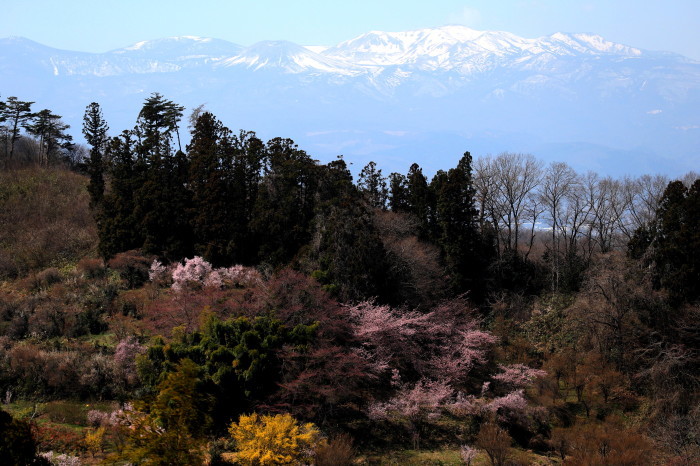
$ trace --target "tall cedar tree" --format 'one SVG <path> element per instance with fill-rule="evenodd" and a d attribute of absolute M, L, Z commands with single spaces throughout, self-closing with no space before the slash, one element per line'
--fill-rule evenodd
<path fill-rule="evenodd" d="M 395 172 L 390 174 L 389 179 L 389 207 L 392 212 L 409 212 L 409 207 L 408 190 L 406 177 L 403 175 Z"/>
<path fill-rule="evenodd" d="M 258 240 L 251 227 L 255 213 L 255 209 L 262 177 L 262 169 L 265 156 L 265 144 L 252 132 L 240 131 L 239 135 L 233 139 L 234 148 L 233 171 L 233 194 L 232 205 L 235 221 L 233 225 L 233 234 L 230 244 L 230 262 L 249 265 L 255 264 L 257 260 Z"/>
<path fill-rule="evenodd" d="M 259 260 L 274 265 L 287 264 L 311 238 L 311 224 L 314 214 L 318 165 L 303 151 L 298 149 L 292 140 L 276 138 L 269 141 L 266 146 L 266 155 L 264 167 L 264 176 L 257 199 L 252 225 L 252 230 L 260 239 Z"/>
<path fill-rule="evenodd" d="M 382 175 L 381 169 L 377 169 L 375 162 L 371 161 L 362 169 L 359 175 L 358 183 L 357 184 L 360 191 L 362 192 L 370 207 L 385 210 L 387 206 L 388 194 L 388 190 L 386 180 Z"/>
<path fill-rule="evenodd" d="M 86 107 L 83 122 L 82 132 L 87 142 L 91 147 L 89 160 L 87 169 L 90 177 L 90 181 L 88 185 L 88 190 L 90 197 L 90 204 L 93 209 L 97 208 L 101 204 L 105 189 L 103 153 L 108 140 L 107 133 L 109 129 L 108 125 L 103 117 L 101 109 L 98 103 L 93 102 Z"/>
<path fill-rule="evenodd" d="M 197 119 L 192 134 L 192 139 L 187 151 L 190 157 L 189 170 L 189 188 L 192 194 L 192 225 L 195 238 L 194 252 L 217 266 L 222 265 L 230 254 L 230 244 L 233 234 L 233 226 L 236 221 L 233 210 L 233 193 L 235 181 L 233 177 L 233 146 L 230 133 L 210 112 L 204 112 Z"/>
<path fill-rule="evenodd" d="M 484 289 L 484 282 L 487 266 L 493 255 L 492 249 L 481 237 L 478 224 L 479 212 L 475 205 L 475 190 L 472 173 L 472 157 L 468 151 L 459 161 L 456 168 L 450 169 L 447 173 L 440 171 L 434 178 L 430 186 L 436 197 L 436 219 L 438 235 L 438 242 L 441 248 L 453 290 L 457 292 L 470 291 L 472 299 L 479 300 Z"/>
<path fill-rule="evenodd" d="M 186 188 L 188 177 L 188 160 L 183 152 L 172 148 L 173 138 L 177 131 L 183 108 L 155 93 L 147 99 L 140 113 L 135 131 L 138 140 L 137 149 L 137 168 L 145 171 L 144 182 L 136 189 L 135 202 L 135 212 L 140 221 L 140 229 L 144 239 L 142 249 L 146 252 L 156 254 L 173 260 L 192 255 L 192 235 L 188 217 L 190 201 L 190 195 Z"/>
<path fill-rule="evenodd" d="M 389 286 L 387 255 L 373 222 L 371 214 L 352 182 L 352 176 L 343 160 L 339 159 L 321 168 L 319 195 L 321 201 L 317 210 L 316 223 L 317 233 L 320 238 L 319 257 L 320 266 L 325 274 L 325 280 L 343 301 L 354 301 L 364 299 L 369 296 L 374 296 L 383 301 L 388 301 L 390 293 Z"/>
<path fill-rule="evenodd" d="M 429 190 L 427 180 L 418 164 L 412 164 L 406 177 L 407 183 L 409 211 L 415 215 L 419 222 L 419 229 L 418 236 L 422 239 L 428 239 L 432 237 L 431 231 L 434 208 L 434 200 L 432 194 Z"/>
<path fill-rule="evenodd" d="M 143 245 L 143 238 L 139 225 L 139 220 L 135 212 L 135 192 L 143 182 L 145 177 L 144 167 L 137 167 L 135 156 L 135 143 L 132 132 L 124 131 L 120 136 L 112 138 L 106 146 L 107 157 L 110 161 L 109 172 L 109 188 L 102 199 L 102 208 L 97 218 L 100 252 L 104 258 L 109 258 L 120 252 L 138 248 Z"/>

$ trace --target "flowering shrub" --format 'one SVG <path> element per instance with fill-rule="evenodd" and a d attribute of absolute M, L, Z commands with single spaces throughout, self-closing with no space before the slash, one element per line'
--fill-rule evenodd
<path fill-rule="evenodd" d="M 136 368 L 136 356 L 144 352 L 146 348 L 139 344 L 136 338 L 132 336 L 122 340 L 117 345 L 113 358 L 115 365 L 115 369 L 116 375 L 120 378 L 122 382 L 128 385 L 132 385 L 136 383 L 138 379 Z"/>
<path fill-rule="evenodd" d="M 49 462 L 49 464 L 56 466 L 80 466 L 81 462 L 79 457 L 73 456 L 66 454 L 57 454 L 52 451 L 41 453 L 38 455 L 43 458 Z"/>
<path fill-rule="evenodd" d="M 259 272 L 253 268 L 237 265 L 227 268 L 213 268 L 211 264 L 199 256 L 187 260 L 182 264 L 178 264 L 172 271 L 172 288 L 177 291 L 182 291 L 186 289 L 199 289 L 203 287 L 218 288 L 250 287 L 262 283 L 262 278 Z M 168 273 L 169 269 L 156 261 L 151 266 L 153 276 L 152 280 L 163 280 L 162 275 Z"/>
<path fill-rule="evenodd" d="M 186 288 L 197 288 L 201 287 L 205 279 L 212 272 L 212 265 L 199 256 L 195 256 L 194 258 L 185 260 L 184 264 L 178 264 L 172 272 L 172 277 L 173 281 L 172 288 L 178 292 Z"/>
<path fill-rule="evenodd" d="M 463 445 L 460 449 L 460 456 L 465 465 L 470 466 L 472 461 L 475 460 L 478 454 L 478 450 L 471 447 L 467 445 Z"/>
<path fill-rule="evenodd" d="M 315 449 L 326 442 L 321 437 L 320 431 L 311 423 L 300 425 L 290 414 L 284 414 L 272 416 L 268 415 L 261 416 L 254 414 L 241 416 L 238 423 L 234 423 L 230 426 L 229 431 L 237 445 L 237 453 L 228 456 L 224 459 L 234 459 L 238 464 L 253 465 L 302 464 L 309 463 Z"/>
<path fill-rule="evenodd" d="M 501 397 L 494 398 L 486 407 L 489 410 L 495 413 L 513 413 L 515 414 L 524 412 L 527 408 L 527 403 L 522 390 L 518 390 Z"/>
<path fill-rule="evenodd" d="M 123 404 L 123 406 L 118 409 L 113 411 L 108 415 L 107 424 L 113 426 L 128 426 L 134 423 L 134 417 L 137 417 L 142 414 L 135 410 L 134 406 L 129 402 Z"/>
<path fill-rule="evenodd" d="M 166 266 L 156 259 L 151 265 L 148 273 L 150 281 L 157 284 L 162 285 L 171 279 L 171 273 L 170 268 Z"/>
<path fill-rule="evenodd" d="M 405 385 L 400 388 L 395 396 L 386 402 L 372 404 L 367 412 L 371 419 L 380 419 L 405 418 L 413 421 L 430 418 L 440 412 L 446 401 L 453 395 L 453 391 L 447 382 L 422 379 L 413 386 Z"/>
<path fill-rule="evenodd" d="M 420 376 L 435 380 L 444 379 L 455 388 L 465 383 L 469 374 L 475 367 L 486 363 L 491 349 L 499 339 L 492 334 L 479 329 L 479 320 L 470 316 L 462 307 L 464 303 L 456 299 L 455 302 L 441 305 L 429 312 L 407 311 L 365 302 L 346 308 L 355 325 L 354 332 L 356 336 L 362 343 L 369 360 L 390 366 L 402 372 L 417 372 Z"/>
<path fill-rule="evenodd" d="M 521 389 L 526 387 L 532 383 L 533 379 L 548 375 L 545 371 L 534 369 L 522 364 L 514 364 L 506 366 L 499 365 L 499 368 L 504 372 L 494 375 L 492 379 L 499 382 L 509 388 L 514 389 Z"/>
<path fill-rule="evenodd" d="M 247 267 L 240 265 L 235 265 L 228 268 L 222 268 L 214 269 L 204 281 L 204 286 L 216 288 L 250 287 L 262 282 L 262 278 L 258 271 L 253 268 Z"/>
<path fill-rule="evenodd" d="M 86 416 L 88 425 L 93 427 L 97 427 L 109 424 L 109 414 L 99 410 L 89 410 Z"/>

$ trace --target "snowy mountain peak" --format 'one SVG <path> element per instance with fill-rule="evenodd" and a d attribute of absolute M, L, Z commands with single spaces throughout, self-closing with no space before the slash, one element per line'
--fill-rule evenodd
<path fill-rule="evenodd" d="M 508 61 L 526 61 L 548 59 L 557 56 L 612 54 L 627 56 L 640 56 L 642 51 L 608 41 L 599 36 L 590 34 L 570 34 L 557 33 L 550 36 L 534 39 L 523 38 L 511 33 L 500 31 L 479 31 L 463 26 L 445 26 L 402 32 L 392 32 L 372 31 L 322 51 L 324 56 L 365 66 L 409 66 L 424 70 L 460 70 L 467 73 L 492 69 Z"/>
<path fill-rule="evenodd" d="M 113 50 L 108 54 L 142 58 L 151 57 L 161 60 L 185 60 L 193 58 L 200 58 L 219 59 L 237 54 L 242 50 L 241 46 L 224 40 L 194 36 L 177 36 L 146 41 L 141 41 L 124 48 Z"/>
<path fill-rule="evenodd" d="M 292 134 L 316 153 L 330 157 L 339 153 L 365 160 L 389 160 L 435 153 L 458 154 L 466 148 L 483 153 L 514 149 L 528 151 L 549 150 L 553 157 L 573 150 L 570 158 L 611 164 L 634 151 L 639 154 L 666 154 L 671 144 L 675 156 L 696 161 L 699 134 L 697 116 L 700 100 L 700 63 L 675 54 L 644 51 L 607 40 L 595 34 L 554 34 L 536 38 L 525 38 L 503 31 L 480 31 L 457 25 L 401 32 L 373 31 L 331 47 L 302 46 L 286 41 L 266 41 L 244 47 L 223 40 L 186 36 L 144 41 L 107 53 L 86 53 L 54 49 L 23 38 L 0 39 L 0 92 L 40 101 L 43 107 L 57 109 L 73 127 L 80 127 L 86 103 L 99 100 L 115 129 L 133 125 L 133 110 L 154 90 L 189 108 L 208 101 L 222 121 L 233 121 L 271 135 Z M 641 163 L 619 165 L 623 171 Z"/>
<path fill-rule="evenodd" d="M 632 56 L 638 56 L 642 54 L 641 50 L 621 44 L 608 41 L 599 35 L 586 33 L 566 34 L 559 32 L 548 37 L 551 41 L 562 43 L 578 52 L 582 53 L 595 54 L 599 53 L 604 54 L 612 54 Z"/>
<path fill-rule="evenodd" d="M 242 66 L 249 69 L 258 70 L 262 68 L 276 68 L 288 73 L 315 72 L 322 72 L 349 75 L 358 73 L 357 67 L 321 55 L 307 48 L 288 41 L 262 41 L 242 50 L 239 54 L 221 61 L 217 66 L 226 67 Z"/>

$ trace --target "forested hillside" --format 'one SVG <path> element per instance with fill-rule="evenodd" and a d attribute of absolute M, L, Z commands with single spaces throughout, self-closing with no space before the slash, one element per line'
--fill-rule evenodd
<path fill-rule="evenodd" d="M 0 456 L 22 464 L 514 464 L 695 464 L 699 462 L 700 176 L 691 172 L 678 181 L 656 175 L 619 179 L 575 171 L 564 162 L 545 165 L 531 155 L 508 153 L 475 159 L 466 151 L 456 164 L 428 177 L 417 163 L 406 173 L 383 174 L 380 163 L 369 162 L 354 179 L 343 157 L 323 165 L 287 138 L 262 141 L 251 131 L 233 132 L 203 107 L 189 116 L 190 144 L 181 146 L 184 108 L 156 93 L 145 101 L 134 127 L 113 136 L 97 102 L 87 106 L 82 130 L 90 148 L 46 145 L 47 135 L 11 129 L 13 97 L 2 103 L 0 200 L 0 388 L 2 398 Z"/>

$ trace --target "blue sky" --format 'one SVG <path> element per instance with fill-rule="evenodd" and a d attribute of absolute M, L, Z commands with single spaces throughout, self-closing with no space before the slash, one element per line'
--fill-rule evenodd
<path fill-rule="evenodd" d="M 400 0 L 197 0 L 193 1 L 171 0 L 4 0 L 0 37 L 21 36 L 58 48 L 94 52 L 102 52 L 143 40 L 180 35 L 194 35 L 224 39 L 243 45 L 250 45 L 261 40 L 285 39 L 304 45 L 332 45 L 371 30 L 397 31 L 462 23 L 476 29 L 509 31 L 524 37 L 537 37 L 558 32 L 595 32 L 610 40 L 645 49 L 673 51 L 700 60 L 700 0 L 440 0 L 422 1 Z"/>

